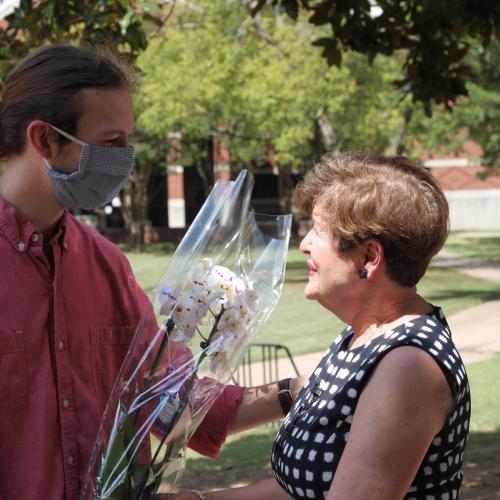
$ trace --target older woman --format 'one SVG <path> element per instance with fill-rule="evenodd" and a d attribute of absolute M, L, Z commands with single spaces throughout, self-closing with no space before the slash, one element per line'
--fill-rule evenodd
<path fill-rule="evenodd" d="M 448 209 L 445 197 L 430 173 L 405 158 L 348 152 L 338 157 L 325 156 L 307 175 L 297 190 L 297 200 L 304 211 L 312 216 L 314 225 L 302 241 L 300 249 L 308 256 L 309 279 L 305 289 L 306 297 L 319 303 L 349 325 L 334 341 L 293 404 L 275 440 L 272 453 L 272 466 L 276 479 L 238 489 L 207 493 L 205 498 L 271 498 L 384 499 L 457 499 L 462 477 L 463 453 L 467 439 L 470 413 L 469 387 L 463 363 L 454 345 L 442 311 L 417 294 L 416 285 L 424 274 L 431 259 L 443 245 L 448 233 Z"/>

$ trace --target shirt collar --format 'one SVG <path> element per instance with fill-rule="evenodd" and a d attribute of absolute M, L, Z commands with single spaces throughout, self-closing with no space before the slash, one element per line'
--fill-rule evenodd
<path fill-rule="evenodd" d="M 15 207 L 2 197 L 0 195 L 0 230 L 11 243 L 18 252 L 25 252 L 28 248 L 30 244 L 40 245 L 42 241 L 42 236 L 33 223 Z M 70 217 L 66 210 L 65 211 L 54 238 L 58 240 L 63 246 L 68 244 L 66 242 L 67 236 L 66 225 L 67 221 Z"/>

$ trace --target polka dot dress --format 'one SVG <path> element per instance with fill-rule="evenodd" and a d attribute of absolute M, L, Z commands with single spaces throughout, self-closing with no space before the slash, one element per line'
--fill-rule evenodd
<path fill-rule="evenodd" d="M 416 346 L 425 350 L 438 362 L 450 385 L 454 398 L 454 403 L 443 428 L 435 437 L 404 499 L 408 500 L 423 499 L 457 499 L 463 475 L 462 467 L 464 450 L 467 439 L 470 416 L 470 398 L 468 382 L 463 363 L 451 339 L 449 328 L 440 308 L 435 307 L 433 313 L 405 323 L 357 348 L 347 349 L 353 333 L 350 327 L 346 328 L 331 346 L 294 403 L 275 439 L 272 454 L 272 466 L 276 479 L 292 498 L 326 498 L 334 475 L 349 435 L 352 420 L 360 394 L 372 371 L 385 354 L 400 346 Z"/>

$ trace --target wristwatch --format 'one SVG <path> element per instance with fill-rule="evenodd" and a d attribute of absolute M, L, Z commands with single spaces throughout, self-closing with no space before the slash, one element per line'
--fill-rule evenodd
<path fill-rule="evenodd" d="M 292 393 L 290 389 L 290 384 L 291 378 L 287 378 L 278 381 L 278 400 L 282 409 L 283 413 L 285 416 L 288 414 L 293 403 Z"/>

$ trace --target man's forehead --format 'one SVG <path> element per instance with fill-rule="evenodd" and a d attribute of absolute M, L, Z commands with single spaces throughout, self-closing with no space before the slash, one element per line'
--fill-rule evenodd
<path fill-rule="evenodd" d="M 130 134 L 134 126 L 135 122 L 133 111 L 131 94 L 129 88 L 87 88 L 81 90 L 81 96 L 83 103 L 83 112 L 80 118 L 80 124 L 91 124 L 95 132 L 111 134 L 114 133 L 123 133 Z"/>

